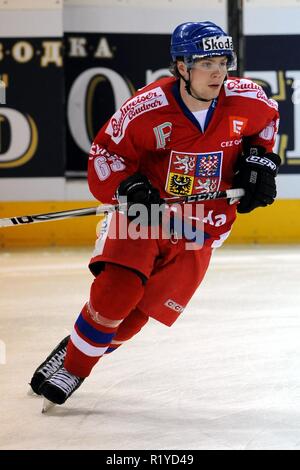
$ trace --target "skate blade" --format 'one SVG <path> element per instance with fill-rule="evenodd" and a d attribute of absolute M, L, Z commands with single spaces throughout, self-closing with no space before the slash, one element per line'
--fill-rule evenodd
<path fill-rule="evenodd" d="M 47 412 L 55 406 L 56 406 L 56 404 L 52 402 L 45 398 L 44 399 L 43 403 L 42 412 L 43 414 Z"/>

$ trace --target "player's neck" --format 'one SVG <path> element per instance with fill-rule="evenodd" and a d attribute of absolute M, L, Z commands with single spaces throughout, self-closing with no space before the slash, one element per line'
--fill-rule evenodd
<path fill-rule="evenodd" d="M 190 95 L 187 92 L 185 88 L 185 84 L 182 79 L 180 85 L 180 94 L 183 101 L 188 108 L 191 112 L 195 112 L 208 109 L 210 107 L 212 100 L 208 102 L 201 101 L 194 98 Z"/>

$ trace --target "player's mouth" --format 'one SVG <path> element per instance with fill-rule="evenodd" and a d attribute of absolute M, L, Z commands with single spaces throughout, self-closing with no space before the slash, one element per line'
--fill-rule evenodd
<path fill-rule="evenodd" d="M 220 84 L 210 84 L 207 86 L 211 89 L 214 89 L 215 90 L 219 88 L 220 86 Z"/>

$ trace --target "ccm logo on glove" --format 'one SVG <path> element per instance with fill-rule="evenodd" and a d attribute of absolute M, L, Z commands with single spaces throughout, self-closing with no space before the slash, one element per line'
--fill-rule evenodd
<path fill-rule="evenodd" d="M 281 161 L 279 156 L 274 153 L 266 153 L 262 147 L 257 146 L 246 150 L 239 160 L 239 166 L 238 171 L 234 178 L 233 186 L 244 188 L 245 194 L 241 199 L 237 207 L 237 213 L 246 213 L 250 212 L 258 207 L 264 207 L 273 203 L 277 194 L 275 181 Z"/>
<path fill-rule="evenodd" d="M 265 157 L 261 157 L 256 155 L 252 155 L 248 157 L 247 156 L 246 161 L 250 163 L 255 163 L 264 166 L 269 167 L 271 170 L 276 171 L 277 167 L 275 163 L 267 158 Z"/>

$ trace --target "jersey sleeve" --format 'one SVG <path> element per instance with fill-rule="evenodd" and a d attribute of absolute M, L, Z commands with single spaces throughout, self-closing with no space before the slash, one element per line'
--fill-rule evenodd
<path fill-rule="evenodd" d="M 147 155 L 151 152 L 156 149 L 154 135 L 154 133 L 148 131 L 153 129 L 152 120 L 158 109 L 168 106 L 168 100 L 159 82 L 156 82 L 140 90 L 132 97 L 127 100 L 114 114 L 105 126 L 98 133 L 93 143 L 90 151 L 88 169 L 88 181 L 91 193 L 100 201 L 106 203 L 110 203 L 114 198 L 115 193 L 121 181 L 142 168 L 142 161 L 146 159 Z"/>
<path fill-rule="evenodd" d="M 274 148 L 278 131 L 279 125 L 279 114 L 277 109 L 273 109 L 271 112 L 267 109 L 266 116 L 266 122 L 259 131 L 252 135 L 248 137 L 247 142 L 249 146 L 260 146 L 264 148 L 266 152 L 272 152 Z"/>
<path fill-rule="evenodd" d="M 129 127 L 121 141 L 114 140 L 114 135 L 111 131 L 114 120 L 113 116 L 108 122 L 98 133 L 95 138 L 90 150 L 88 165 L 88 182 L 90 190 L 95 198 L 104 203 L 111 203 L 115 198 L 115 193 L 121 181 L 138 170 L 140 158 L 135 145 Z"/>
<path fill-rule="evenodd" d="M 236 116 L 231 116 L 232 123 L 243 127 L 243 134 L 245 138 L 245 147 L 249 146 L 260 146 L 264 148 L 266 152 L 272 152 L 274 147 L 279 124 L 278 104 L 275 100 L 268 98 L 261 86 L 249 79 L 245 78 L 240 78 L 232 77 L 225 82 L 225 93 L 226 97 L 233 100 L 232 103 L 235 103 L 235 109 L 238 115 Z M 233 129 L 235 134 L 237 129 Z"/>

